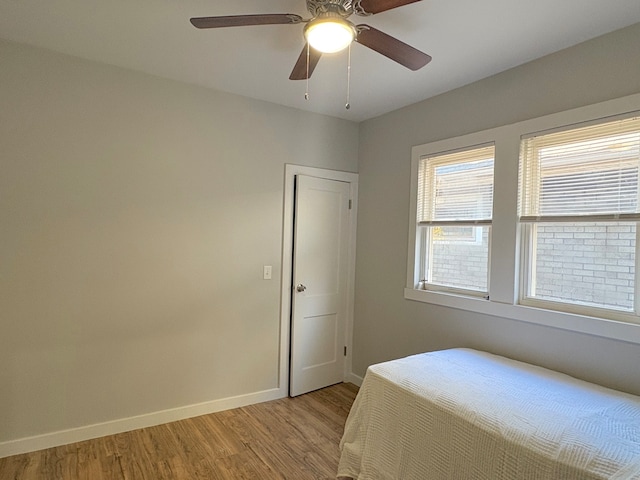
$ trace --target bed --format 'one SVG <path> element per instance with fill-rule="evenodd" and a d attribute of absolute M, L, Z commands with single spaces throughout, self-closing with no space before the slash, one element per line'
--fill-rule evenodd
<path fill-rule="evenodd" d="M 340 445 L 341 455 L 337 477 L 364 480 L 420 480 L 453 479 L 457 480 L 576 479 L 640 479 L 640 397 L 597 386 L 553 371 L 472 349 L 452 349 L 418 355 L 370 366 L 347 420 Z"/>

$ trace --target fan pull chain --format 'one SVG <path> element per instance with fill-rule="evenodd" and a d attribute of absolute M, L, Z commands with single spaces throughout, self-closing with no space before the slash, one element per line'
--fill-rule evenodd
<path fill-rule="evenodd" d="M 346 103 L 345 107 L 348 111 L 350 108 L 350 92 L 351 70 L 351 44 L 349 44 L 348 49 L 348 56 L 347 77 L 347 88 Z"/>
<path fill-rule="evenodd" d="M 309 101 L 309 73 L 310 53 L 310 45 L 307 41 L 306 66 L 306 85 L 305 100 Z"/>

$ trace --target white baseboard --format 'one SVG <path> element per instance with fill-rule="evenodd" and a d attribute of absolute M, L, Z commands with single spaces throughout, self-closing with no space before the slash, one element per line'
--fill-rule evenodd
<path fill-rule="evenodd" d="M 0 443 L 0 458 L 44 449 L 91 439 L 171 422 L 263 402 L 287 397 L 286 391 L 277 388 L 259 392 L 216 400 L 122 419 L 60 431 L 4 442 Z"/>
<path fill-rule="evenodd" d="M 363 378 L 353 373 L 349 373 L 345 378 L 345 382 L 352 383 L 360 387 L 362 386 Z"/>

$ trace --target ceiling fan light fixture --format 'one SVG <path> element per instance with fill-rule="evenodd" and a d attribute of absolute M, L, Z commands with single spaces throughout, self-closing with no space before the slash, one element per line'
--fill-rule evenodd
<path fill-rule="evenodd" d="M 317 18 L 308 23 L 304 30 L 304 35 L 307 42 L 315 49 L 323 53 L 334 53 L 345 49 L 353 42 L 356 36 L 356 30 L 352 23 L 345 19 L 338 16 L 330 16 Z"/>

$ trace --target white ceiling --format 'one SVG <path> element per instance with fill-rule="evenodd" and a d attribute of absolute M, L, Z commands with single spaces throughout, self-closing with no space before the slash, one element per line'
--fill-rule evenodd
<path fill-rule="evenodd" d="M 324 55 L 310 80 L 310 100 L 304 100 L 305 82 L 287 80 L 292 68 L 303 46 L 302 25 L 278 25 L 199 30 L 189 24 L 189 17 L 265 13 L 293 13 L 309 18 L 303 0 L 0 0 L 0 38 L 26 43 L 85 58 L 297 108 L 357 121 L 368 119 L 472 82 L 534 59 L 640 21 L 640 0 L 425 0 L 366 18 L 353 16 L 354 24 L 367 23 L 431 55 L 434 60 L 421 70 L 413 72 L 360 45 L 354 45 L 352 52 L 351 109 L 345 110 L 347 67 L 347 54 Z"/>

